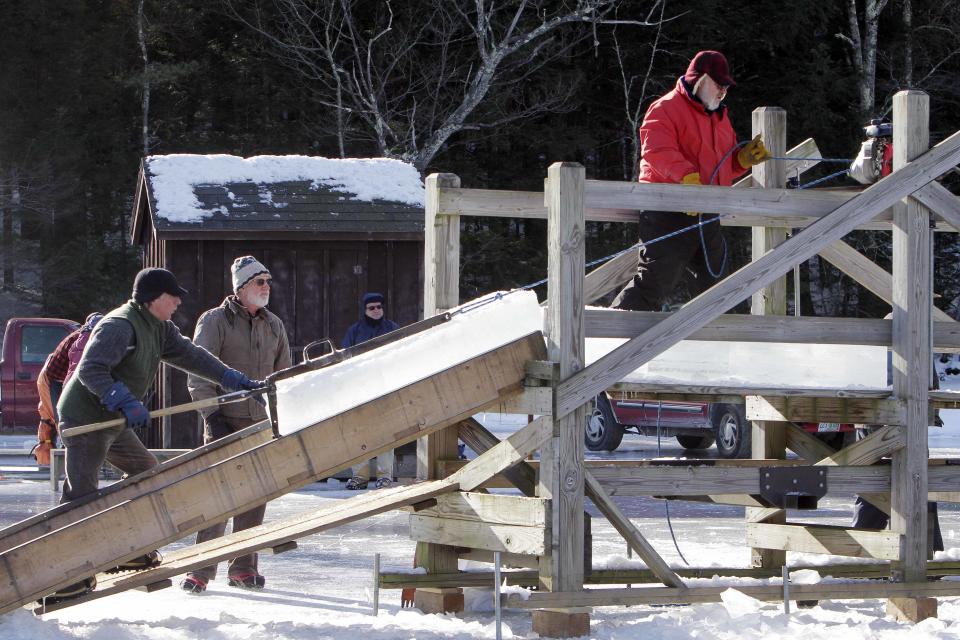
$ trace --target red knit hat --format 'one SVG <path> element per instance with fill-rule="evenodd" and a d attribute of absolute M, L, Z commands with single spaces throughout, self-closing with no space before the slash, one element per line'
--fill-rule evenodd
<path fill-rule="evenodd" d="M 692 85 L 696 83 L 703 74 L 709 75 L 716 83 L 725 86 L 737 86 L 730 74 L 728 62 L 722 53 L 708 50 L 698 52 L 690 62 L 684 77 L 687 82 Z"/>

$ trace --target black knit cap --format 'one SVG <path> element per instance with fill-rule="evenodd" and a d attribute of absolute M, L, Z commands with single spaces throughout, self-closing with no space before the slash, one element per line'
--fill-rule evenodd
<path fill-rule="evenodd" d="M 147 268 L 142 270 L 136 275 L 133 286 L 133 299 L 142 304 L 151 302 L 164 293 L 179 297 L 185 295 L 189 292 L 180 286 L 175 277 L 170 271 L 160 268 Z"/>

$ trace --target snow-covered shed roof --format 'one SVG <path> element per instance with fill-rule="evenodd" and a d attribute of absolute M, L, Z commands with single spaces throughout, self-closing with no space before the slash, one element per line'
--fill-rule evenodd
<path fill-rule="evenodd" d="M 142 163 L 136 198 L 132 234 L 135 242 L 148 218 L 159 235 L 172 232 L 256 232 L 271 231 L 331 233 L 423 232 L 424 187 L 418 172 L 412 165 L 393 159 L 333 159 L 297 155 L 240 157 L 228 155 L 172 154 L 149 156 Z"/>

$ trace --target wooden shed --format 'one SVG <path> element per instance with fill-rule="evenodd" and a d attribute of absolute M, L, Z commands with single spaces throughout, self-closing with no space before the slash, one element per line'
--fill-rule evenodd
<path fill-rule="evenodd" d="M 361 295 L 367 291 L 380 291 L 386 296 L 388 317 L 405 326 L 422 316 L 423 242 L 423 184 L 414 167 L 389 159 L 337 160 L 299 156 L 262 156 L 247 158 L 179 154 L 147 157 L 142 161 L 136 188 L 131 232 L 133 244 L 143 247 L 143 265 L 168 268 L 189 291 L 173 320 L 185 335 L 192 336 L 197 319 L 206 310 L 220 304 L 232 291 L 229 268 L 236 256 L 253 255 L 270 269 L 275 283 L 268 308 L 285 322 L 296 362 L 300 360 L 303 347 L 312 341 L 328 337 L 338 346 L 349 325 L 359 319 Z M 202 441 L 197 414 L 185 414 L 153 426 L 147 438 L 150 447 L 194 447 Z M 184 373 L 165 365 L 158 379 L 157 396 L 164 406 L 190 401 Z"/>

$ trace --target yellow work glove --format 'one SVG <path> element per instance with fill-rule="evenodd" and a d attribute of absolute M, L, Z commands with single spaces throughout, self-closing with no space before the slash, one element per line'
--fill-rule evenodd
<path fill-rule="evenodd" d="M 750 167 L 762 163 L 771 157 L 771 155 L 764 145 L 760 134 L 758 134 L 738 152 L 738 160 L 742 167 Z"/>
<path fill-rule="evenodd" d="M 695 172 L 686 175 L 682 178 L 681 183 L 687 185 L 702 185 L 699 172 Z M 696 216 L 700 215 L 699 212 L 693 211 L 689 211 L 685 213 L 690 216 Z"/>

